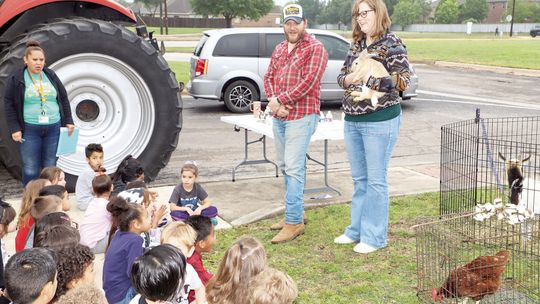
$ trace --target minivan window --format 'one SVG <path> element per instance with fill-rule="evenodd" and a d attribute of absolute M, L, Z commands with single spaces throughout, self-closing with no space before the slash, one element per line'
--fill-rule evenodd
<path fill-rule="evenodd" d="M 338 38 L 325 35 L 316 35 L 315 38 L 322 42 L 324 46 L 327 51 L 329 60 L 342 60 L 344 61 L 347 55 L 349 48 L 349 44 Z"/>
<path fill-rule="evenodd" d="M 202 50 L 205 44 L 209 37 L 209 35 L 205 33 L 198 43 L 194 51 L 194 55 L 196 56 L 200 56 Z"/>
<path fill-rule="evenodd" d="M 262 52 L 261 57 L 269 58 L 277 45 L 286 39 L 283 33 L 279 33 L 281 34 L 266 34 L 265 37 L 265 47 L 263 51 Z"/>
<path fill-rule="evenodd" d="M 258 57 L 259 42 L 257 33 L 244 33 L 240 34 L 236 34 L 226 35 L 221 38 L 217 43 L 215 47 L 213 52 L 213 56 L 241 57 Z"/>

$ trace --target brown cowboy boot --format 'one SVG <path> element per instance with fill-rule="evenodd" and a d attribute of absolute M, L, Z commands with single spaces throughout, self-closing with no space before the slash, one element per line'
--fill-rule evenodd
<path fill-rule="evenodd" d="M 284 227 L 285 223 L 285 221 L 286 220 L 282 219 L 280 221 L 271 225 L 270 230 L 280 230 Z M 303 216 L 303 223 L 306 224 L 308 223 L 308 219 L 306 214 L 304 211 Z"/>
<path fill-rule="evenodd" d="M 290 241 L 294 239 L 305 232 L 305 225 L 302 223 L 299 224 L 284 224 L 283 228 L 281 230 L 271 241 L 272 244 L 276 244 L 285 242 Z"/>

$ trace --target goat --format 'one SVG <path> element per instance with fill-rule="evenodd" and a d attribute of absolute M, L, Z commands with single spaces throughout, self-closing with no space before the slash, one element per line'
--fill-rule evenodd
<path fill-rule="evenodd" d="M 510 188 L 510 202 L 515 205 L 518 205 L 523 188 L 523 179 L 524 179 L 522 171 L 523 163 L 527 162 L 530 159 L 531 155 L 521 160 L 515 159 L 511 159 L 507 160 L 500 151 L 498 154 L 501 159 L 505 162 L 509 188 Z"/>
<path fill-rule="evenodd" d="M 533 215 L 540 215 L 540 180 L 528 177 L 524 178 L 522 169 L 523 163 L 527 162 L 530 159 L 531 155 L 521 160 L 513 159 L 507 160 L 499 151 L 499 157 L 504 161 L 505 161 L 509 187 L 510 189 L 510 203 L 517 205 L 521 205 L 532 211 Z M 526 221 L 524 226 L 522 226 L 522 233 L 526 236 L 526 240 L 530 240 L 535 218 L 534 216 L 533 218 Z"/>

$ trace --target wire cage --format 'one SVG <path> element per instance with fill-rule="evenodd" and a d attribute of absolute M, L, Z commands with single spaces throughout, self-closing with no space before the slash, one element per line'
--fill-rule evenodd
<path fill-rule="evenodd" d="M 515 204 L 518 200 L 539 215 L 540 212 L 540 117 L 487 118 L 481 118 L 479 110 L 477 110 L 475 119 L 444 125 L 441 130 L 440 201 L 440 214 L 442 218 L 472 211 L 477 204 L 485 204 L 499 198 L 505 203 L 509 202 L 513 193 Z M 520 187 L 512 187 L 513 180 L 509 182 L 509 164 L 510 160 L 521 165 L 522 178 Z"/>
<path fill-rule="evenodd" d="M 512 225 L 495 217 L 480 222 L 474 219 L 471 213 L 462 215 L 433 220 L 425 219 L 415 226 L 417 244 L 417 274 L 418 278 L 417 295 L 422 303 L 461 303 L 465 300 L 470 303 L 479 300 L 483 303 L 540 303 L 540 231 L 539 218 L 528 220 L 532 224 L 528 233 L 523 233 L 525 222 Z M 507 262 L 502 258 L 506 253 L 508 257 Z M 497 259 L 486 257 L 498 255 Z"/>

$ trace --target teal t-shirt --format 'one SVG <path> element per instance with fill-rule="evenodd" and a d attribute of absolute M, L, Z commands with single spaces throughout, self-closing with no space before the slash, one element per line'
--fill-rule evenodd
<path fill-rule="evenodd" d="M 55 88 L 45 73 L 41 72 L 42 78 L 40 81 L 40 74 L 32 74 L 34 81 L 31 79 L 27 69 L 25 69 L 24 74 L 25 85 L 23 119 L 25 123 L 34 124 L 53 124 L 60 121 L 60 117 L 59 106 L 57 100 L 57 93 Z M 41 97 L 39 93 L 40 82 L 42 86 L 45 98 L 45 102 L 43 106 L 45 114 L 48 118 L 48 123 L 39 122 L 39 118 L 41 115 Z"/>

